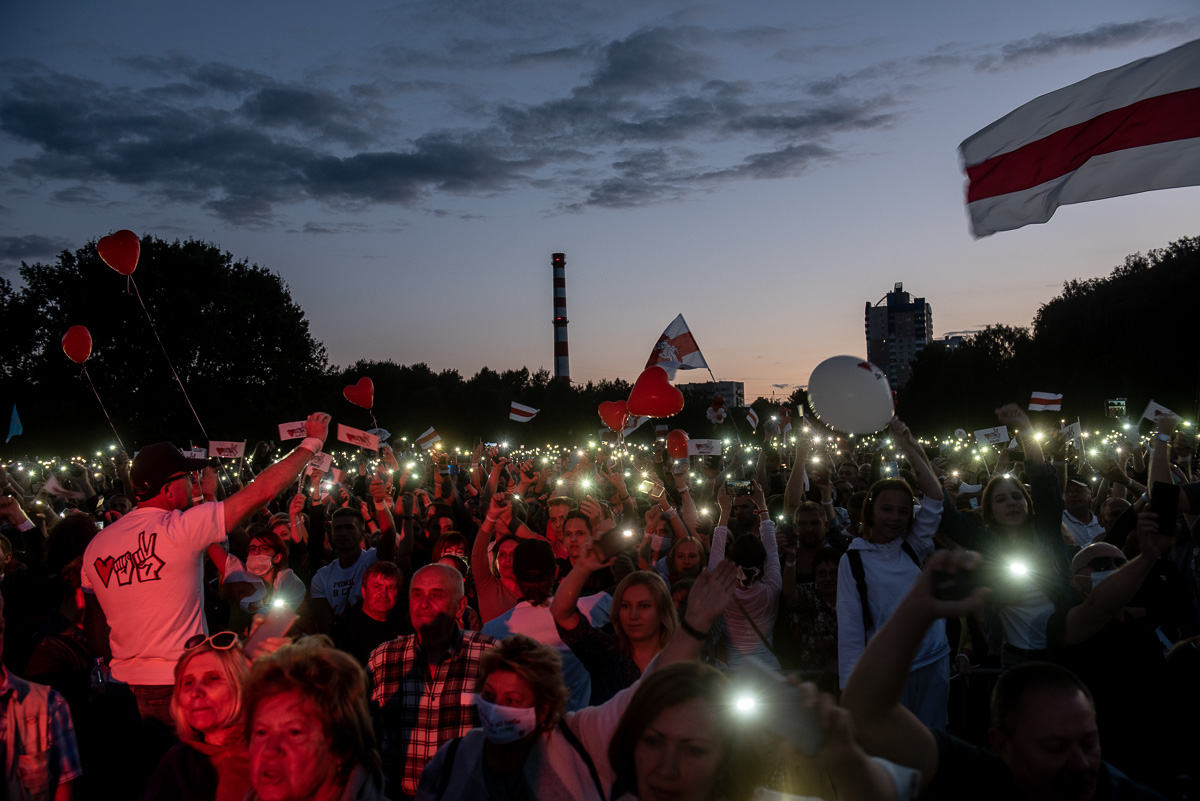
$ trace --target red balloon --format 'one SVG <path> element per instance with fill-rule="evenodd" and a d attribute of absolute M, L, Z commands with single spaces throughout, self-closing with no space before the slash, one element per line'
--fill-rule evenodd
<path fill-rule="evenodd" d="M 644 370 L 635 383 L 628 399 L 626 406 L 630 415 L 660 418 L 672 416 L 684 408 L 684 398 L 680 390 L 672 385 L 665 370 L 657 365 L 652 365 Z"/>
<path fill-rule="evenodd" d="M 96 246 L 98 254 L 105 263 L 120 274 L 128 276 L 135 271 L 140 254 L 140 241 L 135 233 L 126 229 L 122 229 L 108 236 L 101 238 Z"/>
<path fill-rule="evenodd" d="M 345 387 L 343 393 L 347 400 L 360 407 L 369 410 L 373 407 L 373 396 L 374 390 L 373 381 L 367 377 L 362 377 L 356 384 Z"/>
<path fill-rule="evenodd" d="M 600 404 L 598 408 L 598 412 L 601 419 L 608 428 L 615 432 L 621 432 L 624 428 L 628 416 L 627 405 L 625 401 L 605 401 Z"/>
<path fill-rule="evenodd" d="M 69 328 L 62 338 L 62 346 L 65 354 L 73 361 L 82 365 L 91 355 L 93 344 L 89 330 L 84 325 L 74 325 Z"/>
<path fill-rule="evenodd" d="M 676 429 L 668 433 L 666 439 L 666 446 L 668 454 L 674 459 L 683 459 L 688 457 L 689 436 L 684 430 Z"/>

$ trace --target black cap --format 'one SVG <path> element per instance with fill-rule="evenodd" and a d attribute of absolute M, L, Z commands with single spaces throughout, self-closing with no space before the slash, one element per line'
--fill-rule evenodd
<path fill-rule="evenodd" d="M 194 459 L 184 456 L 176 446 L 169 442 L 161 442 L 141 448 L 134 458 L 131 468 L 131 476 L 134 494 L 139 501 L 147 500 L 157 495 L 170 478 L 179 474 L 204 468 L 207 463 L 202 459 Z"/>
<path fill-rule="evenodd" d="M 517 581 L 533 583 L 549 580 L 554 578 L 557 565 L 555 559 L 553 549 L 549 542 L 539 539 L 523 539 L 512 552 L 512 564 L 513 576 Z"/>

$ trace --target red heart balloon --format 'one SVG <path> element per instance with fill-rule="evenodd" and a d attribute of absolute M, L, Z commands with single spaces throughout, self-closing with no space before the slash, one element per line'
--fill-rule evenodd
<path fill-rule="evenodd" d="M 367 377 L 362 377 L 356 384 L 345 387 L 343 393 L 347 400 L 360 407 L 369 410 L 373 407 L 373 396 L 374 390 L 373 381 Z"/>
<path fill-rule="evenodd" d="M 666 447 L 669 455 L 674 459 L 683 459 L 688 457 L 689 436 L 684 430 L 676 429 L 669 432 L 666 438 Z"/>
<path fill-rule="evenodd" d="M 598 412 L 601 419 L 608 428 L 615 432 L 621 432 L 624 428 L 628 416 L 627 405 L 625 401 L 605 401 L 600 404 L 598 408 Z"/>
<path fill-rule="evenodd" d="M 106 264 L 119 273 L 126 276 L 130 275 L 135 271 L 140 254 L 140 241 L 135 233 L 126 229 L 122 229 L 108 236 L 102 237 L 96 245 L 97 253 Z"/>
<path fill-rule="evenodd" d="M 62 346 L 65 354 L 73 361 L 82 365 L 90 356 L 93 344 L 89 330 L 84 325 L 74 325 L 69 328 L 62 338 Z"/>
<path fill-rule="evenodd" d="M 684 408 L 684 398 L 680 390 L 672 385 L 665 370 L 657 364 L 646 368 L 636 381 L 627 402 L 627 408 L 630 415 L 660 418 L 672 416 Z"/>

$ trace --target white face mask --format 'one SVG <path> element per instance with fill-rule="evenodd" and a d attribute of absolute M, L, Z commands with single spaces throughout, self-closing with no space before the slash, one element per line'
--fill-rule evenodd
<path fill-rule="evenodd" d="M 1103 571 L 1093 572 L 1090 576 L 1093 589 L 1097 586 L 1105 579 L 1114 574 L 1117 570 L 1109 570 L 1107 571 Z"/>
<path fill-rule="evenodd" d="M 483 729 L 488 740 L 496 744 L 512 743 L 522 739 L 535 730 L 538 724 L 536 707 L 518 708 L 503 706 L 491 703 L 477 695 L 476 703 Z"/>
<path fill-rule="evenodd" d="M 246 564 L 247 571 L 256 576 L 263 576 L 269 573 L 273 566 L 273 557 L 266 555 L 253 555 L 248 557 Z"/>

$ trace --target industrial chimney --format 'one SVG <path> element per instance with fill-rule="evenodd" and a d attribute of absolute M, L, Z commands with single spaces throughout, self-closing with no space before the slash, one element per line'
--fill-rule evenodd
<path fill-rule="evenodd" d="M 565 253 L 552 253 L 553 280 L 554 334 L 554 377 L 570 383 L 569 368 L 566 306 Z"/>

